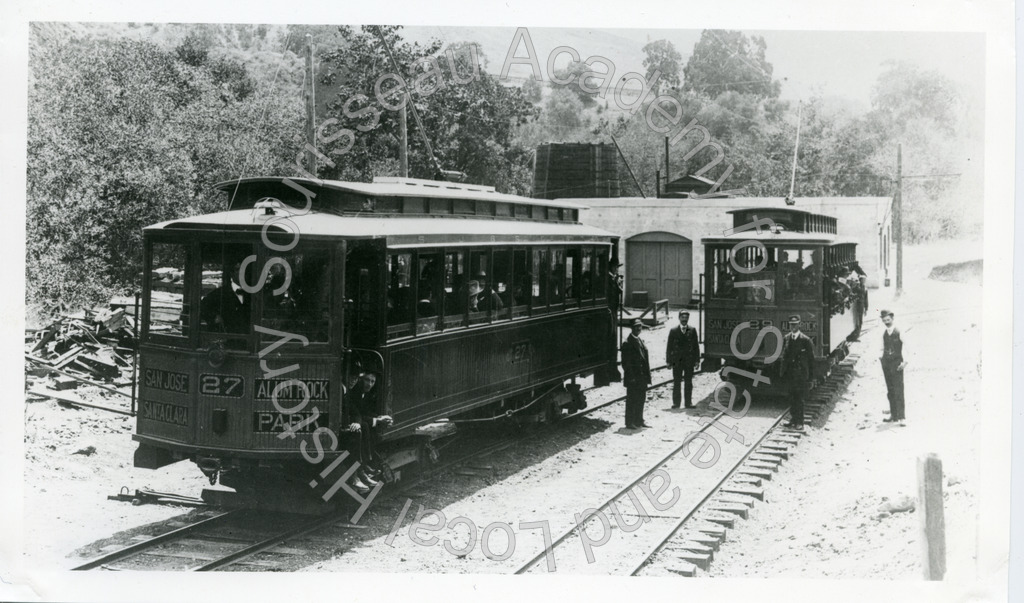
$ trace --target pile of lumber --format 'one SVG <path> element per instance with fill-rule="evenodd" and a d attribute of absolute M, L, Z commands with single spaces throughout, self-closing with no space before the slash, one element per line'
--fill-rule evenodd
<path fill-rule="evenodd" d="M 134 298 L 115 298 L 109 306 L 80 311 L 74 314 L 62 315 L 44 328 L 27 330 L 25 350 L 27 377 L 27 386 L 32 387 L 36 379 L 50 377 L 54 379 L 52 386 L 55 390 L 73 389 L 81 383 L 104 382 L 118 387 L 130 385 L 132 376 L 132 362 L 136 347 L 134 316 Z"/>

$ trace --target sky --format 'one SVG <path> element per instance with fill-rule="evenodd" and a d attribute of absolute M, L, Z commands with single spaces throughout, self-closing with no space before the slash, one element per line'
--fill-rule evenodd
<path fill-rule="evenodd" d="M 927 70 L 936 70 L 961 86 L 967 101 L 980 103 L 983 97 L 985 39 L 982 34 L 967 33 L 822 31 L 744 30 L 746 34 L 763 36 L 767 45 L 766 58 L 774 67 L 773 77 L 782 80 L 782 99 L 804 100 L 813 94 L 841 97 L 868 108 L 872 87 L 887 61 L 907 61 Z M 546 63 L 551 50 L 560 45 L 575 48 L 583 59 L 593 55 L 605 56 L 615 64 L 617 74 L 631 71 L 644 72 L 642 47 L 649 41 L 664 39 L 670 40 L 680 53 L 684 66 L 701 34 L 701 30 L 621 29 L 577 29 L 528 27 L 529 35 L 535 47 L 546 80 Z M 423 41 L 436 36 L 447 42 L 477 41 L 488 59 L 487 72 L 499 73 L 517 31 L 511 27 L 486 27 L 410 26 L 403 31 L 406 39 Z M 524 77 L 531 73 L 527 66 L 514 66 L 509 75 Z M 562 55 L 556 64 L 560 66 L 569 60 L 569 55 Z M 516 56 L 526 56 L 525 46 L 521 44 Z"/>

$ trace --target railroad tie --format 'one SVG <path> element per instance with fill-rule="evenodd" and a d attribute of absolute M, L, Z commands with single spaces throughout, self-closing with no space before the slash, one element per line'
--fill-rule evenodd
<path fill-rule="evenodd" d="M 733 503 L 743 504 L 752 508 L 758 500 L 762 500 L 763 499 L 748 493 L 727 492 L 724 486 L 716 498 L 722 501 Z"/>
<path fill-rule="evenodd" d="M 717 538 L 721 541 L 725 540 L 727 533 L 726 526 L 713 522 L 702 520 L 698 520 L 693 527 L 695 531 Z"/>
<path fill-rule="evenodd" d="M 697 570 L 697 566 L 694 564 L 683 560 L 670 557 L 666 557 L 665 569 L 669 571 L 680 575 L 684 577 L 695 577 Z"/>
<path fill-rule="evenodd" d="M 767 480 L 771 480 L 773 471 L 769 469 L 744 465 L 737 470 L 737 474 L 753 476 Z"/>
<path fill-rule="evenodd" d="M 756 452 L 749 455 L 748 460 L 753 461 L 768 463 L 772 464 L 777 465 L 781 464 L 783 459 L 778 456 Z"/>
<path fill-rule="evenodd" d="M 735 524 L 735 516 L 731 514 L 711 510 L 702 514 L 704 519 L 713 523 L 717 523 L 727 528 L 732 528 Z"/>
<path fill-rule="evenodd" d="M 730 479 L 732 483 L 729 485 L 748 486 L 760 487 L 762 484 L 762 478 L 752 475 L 738 473 L 731 476 Z"/>
<path fill-rule="evenodd" d="M 666 550 L 670 551 L 675 556 L 681 553 L 697 553 L 703 555 L 707 555 L 709 564 L 714 560 L 714 551 L 711 547 L 698 542 L 685 540 L 676 540 L 666 545 Z"/>
<path fill-rule="evenodd" d="M 748 468 L 757 469 L 764 469 L 773 472 L 777 471 L 778 467 L 778 463 L 771 463 L 759 461 L 747 460 L 743 464 L 744 469 Z"/>
<path fill-rule="evenodd" d="M 789 449 L 767 445 L 763 445 L 757 450 L 757 454 L 777 457 L 778 458 L 784 460 L 788 460 L 790 454 Z"/>
<path fill-rule="evenodd" d="M 709 569 L 711 557 L 707 554 L 700 553 L 682 550 L 674 551 L 671 554 L 674 559 L 695 565 L 706 572 Z"/>
<path fill-rule="evenodd" d="M 687 541 L 701 544 L 709 548 L 713 551 L 717 551 L 720 547 L 722 540 L 711 535 L 697 531 L 689 531 L 680 535 L 683 541 Z"/>
<path fill-rule="evenodd" d="M 764 493 L 762 488 L 751 484 L 727 484 L 722 486 L 721 492 L 727 494 L 739 495 L 760 500 L 764 500 Z"/>
<path fill-rule="evenodd" d="M 797 444 L 804 434 L 802 432 L 794 431 L 777 431 L 767 438 L 766 441 L 772 442 L 772 441 L 784 443 Z"/>
<path fill-rule="evenodd" d="M 738 503 L 727 502 L 719 500 L 713 500 L 708 502 L 708 507 L 711 511 L 716 512 L 727 513 L 735 515 L 743 519 L 747 519 L 749 516 L 750 509 L 747 505 Z"/>

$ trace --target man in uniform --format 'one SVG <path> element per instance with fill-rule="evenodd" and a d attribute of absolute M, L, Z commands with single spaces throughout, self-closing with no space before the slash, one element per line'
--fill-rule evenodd
<path fill-rule="evenodd" d="M 627 429 L 636 429 L 649 426 L 644 422 L 643 413 L 647 389 L 651 381 L 651 373 L 647 348 L 639 336 L 642 329 L 642 322 L 638 319 L 631 324 L 631 334 L 621 346 L 621 360 L 624 373 L 624 384 L 627 388 L 625 422 Z"/>
<path fill-rule="evenodd" d="M 678 315 L 679 319 L 679 326 L 669 331 L 666 353 L 666 362 L 673 370 L 673 403 L 672 408 L 679 408 L 681 400 L 680 389 L 680 382 L 684 381 L 684 389 L 683 396 L 686 408 L 692 408 L 692 378 L 700 358 L 697 330 L 688 325 L 689 311 L 681 310 Z"/>
<path fill-rule="evenodd" d="M 850 338 L 853 341 L 858 341 L 862 330 L 863 318 L 867 311 L 868 305 L 866 283 L 866 277 L 860 276 L 854 271 L 851 271 L 849 281 L 851 284 L 851 309 L 853 313 L 854 323 L 854 330 Z"/>
<path fill-rule="evenodd" d="M 781 359 L 781 370 L 780 375 L 789 393 L 791 401 L 790 412 L 790 422 L 785 426 L 800 430 L 803 430 L 804 412 L 804 398 L 809 387 L 814 356 L 812 340 L 801 332 L 801 319 L 799 315 L 792 315 L 789 319 L 790 332 L 785 338 Z"/>
<path fill-rule="evenodd" d="M 881 310 L 881 317 L 885 327 L 882 337 L 883 341 L 883 352 L 881 358 L 882 367 L 885 380 L 890 408 L 890 417 L 882 420 L 886 422 L 896 422 L 901 426 L 905 426 L 904 381 L 904 369 L 907 363 L 903 356 L 903 348 L 902 333 L 894 326 L 894 314 L 888 310 Z"/>
<path fill-rule="evenodd" d="M 354 460 L 361 464 L 353 476 L 351 484 L 354 490 L 363 495 L 368 494 L 372 488 L 376 486 L 381 476 L 381 471 L 373 465 L 379 439 L 378 430 L 392 425 L 393 421 L 389 415 L 377 415 L 377 375 L 371 372 L 364 372 L 359 375 L 352 387 L 343 389 L 345 396 L 342 406 L 342 424 L 347 426 L 348 436 L 348 450 Z"/>

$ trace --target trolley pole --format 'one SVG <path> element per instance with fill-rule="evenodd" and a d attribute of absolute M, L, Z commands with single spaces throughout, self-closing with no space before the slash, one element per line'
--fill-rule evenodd
<path fill-rule="evenodd" d="M 306 33 L 305 78 L 308 84 L 305 93 L 305 102 L 306 116 L 305 131 L 307 144 L 306 153 L 306 161 L 307 171 L 315 176 L 317 172 L 316 165 L 315 110 L 315 88 L 313 68 L 313 44 L 311 35 Z"/>
<path fill-rule="evenodd" d="M 896 295 L 898 296 L 902 293 L 903 277 L 903 248 L 902 225 L 902 159 L 901 144 L 897 145 L 897 167 L 896 196 L 894 204 L 893 218 L 895 235 L 896 253 Z"/>

